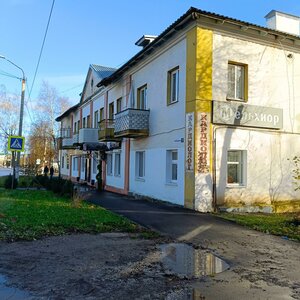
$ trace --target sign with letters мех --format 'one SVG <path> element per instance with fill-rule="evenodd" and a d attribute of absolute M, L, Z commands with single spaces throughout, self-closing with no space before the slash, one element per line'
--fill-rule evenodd
<path fill-rule="evenodd" d="M 247 103 L 237 102 L 213 101 L 213 120 L 212 120 L 214 124 L 221 124 L 237 126 L 241 126 L 254 127 L 276 129 L 281 129 L 283 125 L 283 110 L 278 108 L 267 107 L 245 104 Z"/>

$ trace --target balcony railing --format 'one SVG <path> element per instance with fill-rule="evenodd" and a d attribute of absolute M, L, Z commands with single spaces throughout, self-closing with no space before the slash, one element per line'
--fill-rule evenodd
<path fill-rule="evenodd" d="M 60 131 L 60 137 L 63 138 L 70 138 L 71 136 L 71 128 L 61 128 Z"/>
<path fill-rule="evenodd" d="M 73 138 L 64 138 L 62 141 L 62 147 L 65 148 L 69 148 L 73 146 Z"/>
<path fill-rule="evenodd" d="M 145 110 L 135 109 L 129 108 L 115 115 L 115 126 L 114 133 L 115 137 L 128 137 L 133 138 L 140 137 L 144 137 L 149 135 L 149 120 L 150 110 Z"/>
<path fill-rule="evenodd" d="M 98 128 L 82 128 L 79 130 L 79 134 L 78 143 L 94 143 L 98 142 Z"/>
<path fill-rule="evenodd" d="M 99 122 L 99 124 L 98 137 L 99 141 L 115 141 L 116 139 L 114 135 L 114 120 L 112 119 L 106 119 Z"/>
<path fill-rule="evenodd" d="M 77 145 L 79 144 L 79 133 L 73 133 L 72 142 L 72 144 L 76 146 Z"/>

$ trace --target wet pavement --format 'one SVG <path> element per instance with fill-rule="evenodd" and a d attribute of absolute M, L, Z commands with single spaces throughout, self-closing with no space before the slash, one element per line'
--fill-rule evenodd
<path fill-rule="evenodd" d="M 161 259 L 164 267 L 170 274 L 178 276 L 180 278 L 184 278 L 191 279 L 200 278 L 204 276 L 210 276 L 215 275 L 229 269 L 229 265 L 225 261 L 214 255 L 208 252 L 202 250 L 196 249 L 189 245 L 182 243 L 171 243 L 169 244 L 165 244 L 160 246 L 161 252 L 162 254 Z"/>
<path fill-rule="evenodd" d="M 9 287 L 5 284 L 7 283 L 6 278 L 2 275 L 0 275 L 0 299 L 3 300 L 22 300 L 29 299 L 30 297 L 30 295 L 26 292 L 16 288 L 12 287 Z"/>
<path fill-rule="evenodd" d="M 204 250 L 220 259 L 220 264 L 223 260 L 230 268 L 224 272 L 208 276 L 193 285 L 191 290 L 181 299 L 203 299 L 201 298 L 210 299 L 300 299 L 300 243 L 248 229 L 244 227 L 210 214 L 200 213 L 167 203 L 133 198 L 103 191 L 99 192 L 91 191 L 85 195 L 87 200 L 126 217 L 135 222 L 160 233 L 164 236 L 173 239 L 175 243 L 185 243 L 192 245 L 194 249 Z M 186 272 L 180 276 L 195 277 L 195 273 L 205 273 L 202 267 L 210 257 L 192 267 L 192 262 L 186 262 Z M 168 249 L 169 256 L 168 261 L 172 262 L 177 254 L 174 249 Z M 201 297 L 195 298 L 189 298 L 194 289 L 200 292 Z M 170 273 L 177 273 L 170 267 Z M 200 270 L 195 271 L 198 267 Z"/>

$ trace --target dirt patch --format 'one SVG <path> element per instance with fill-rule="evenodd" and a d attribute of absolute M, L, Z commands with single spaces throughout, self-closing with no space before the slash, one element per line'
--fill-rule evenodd
<path fill-rule="evenodd" d="M 164 241 L 160 239 L 150 240 L 140 239 L 128 234 L 111 233 L 94 235 L 82 234 L 53 237 L 31 242 L 0 243 L 0 271 L 8 280 L 9 285 L 26 290 L 32 295 L 32 299 L 166 299 L 164 298 L 175 299 L 173 295 L 177 295 L 177 291 L 183 292 L 187 287 L 187 281 L 166 274 L 161 264 L 159 257 L 160 253 L 157 245 Z"/>

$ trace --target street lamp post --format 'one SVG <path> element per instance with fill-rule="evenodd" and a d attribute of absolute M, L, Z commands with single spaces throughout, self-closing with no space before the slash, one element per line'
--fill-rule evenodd
<path fill-rule="evenodd" d="M 20 78 L 22 81 L 21 100 L 20 110 L 19 127 L 18 135 L 21 136 L 22 136 L 23 123 L 24 107 L 25 90 L 26 82 L 25 74 L 23 70 L 23 69 L 13 62 L 5 57 L 5 56 L 0 55 L 0 58 L 6 60 L 17 68 L 22 71 L 22 78 Z M 15 175 L 14 173 L 14 178 L 19 178 L 19 174 L 20 158 L 20 153 L 18 150 L 17 154 L 16 173 Z"/>

